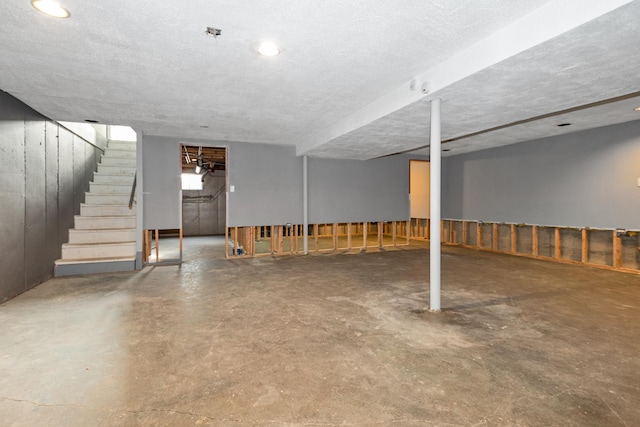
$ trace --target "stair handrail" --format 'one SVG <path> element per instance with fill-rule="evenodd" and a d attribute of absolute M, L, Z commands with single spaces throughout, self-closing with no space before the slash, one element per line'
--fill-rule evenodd
<path fill-rule="evenodd" d="M 132 209 L 134 202 L 136 189 L 137 173 L 134 176 L 134 178 L 130 195 L 129 203 L 128 205 L 129 209 Z"/>

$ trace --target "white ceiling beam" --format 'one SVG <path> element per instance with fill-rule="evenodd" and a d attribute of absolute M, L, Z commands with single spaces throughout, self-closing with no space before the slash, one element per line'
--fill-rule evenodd
<path fill-rule="evenodd" d="M 360 128 L 376 120 L 394 112 L 480 71 L 567 32 L 631 2 L 631 0 L 553 0 L 497 32 L 481 40 L 384 95 L 368 105 L 327 128 L 314 134 L 297 145 L 297 154 L 302 155 L 338 137 Z M 420 90 L 424 82 L 429 84 L 429 94 L 423 94 Z M 414 90 L 410 89 L 413 80 L 415 82 Z"/>

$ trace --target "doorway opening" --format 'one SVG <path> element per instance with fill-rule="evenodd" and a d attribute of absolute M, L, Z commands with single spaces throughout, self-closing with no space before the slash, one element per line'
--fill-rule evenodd
<path fill-rule="evenodd" d="M 429 234 L 428 226 L 430 214 L 430 162 L 425 160 L 410 160 L 410 173 L 409 186 L 410 206 L 411 226 L 414 230 L 414 235 L 427 239 Z"/>

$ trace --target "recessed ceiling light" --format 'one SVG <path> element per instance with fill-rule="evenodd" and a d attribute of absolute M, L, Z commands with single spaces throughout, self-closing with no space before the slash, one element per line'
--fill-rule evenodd
<path fill-rule="evenodd" d="M 640 112 L 640 107 L 637 107 L 633 110 Z"/>
<path fill-rule="evenodd" d="M 274 44 L 269 42 L 265 42 L 258 48 L 258 52 L 264 56 L 275 56 L 279 54 L 280 53 L 280 49 Z"/>
<path fill-rule="evenodd" d="M 34 8 L 43 13 L 49 16 L 60 18 L 66 18 L 70 16 L 69 11 L 63 7 L 58 3 L 52 0 L 32 0 L 31 3 Z"/>
<path fill-rule="evenodd" d="M 570 123 L 562 123 L 557 125 L 559 127 L 571 126 L 570 125 L 572 124 Z"/>

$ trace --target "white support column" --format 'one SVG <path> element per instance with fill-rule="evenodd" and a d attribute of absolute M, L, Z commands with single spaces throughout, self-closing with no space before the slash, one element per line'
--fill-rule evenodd
<path fill-rule="evenodd" d="M 430 310 L 434 312 L 440 311 L 441 305 L 441 234 L 440 230 L 441 214 L 441 132 L 440 109 L 440 99 L 432 99 L 431 104 L 430 147 Z"/>
<path fill-rule="evenodd" d="M 303 155 L 303 251 L 304 255 L 308 255 L 308 157 Z"/>

